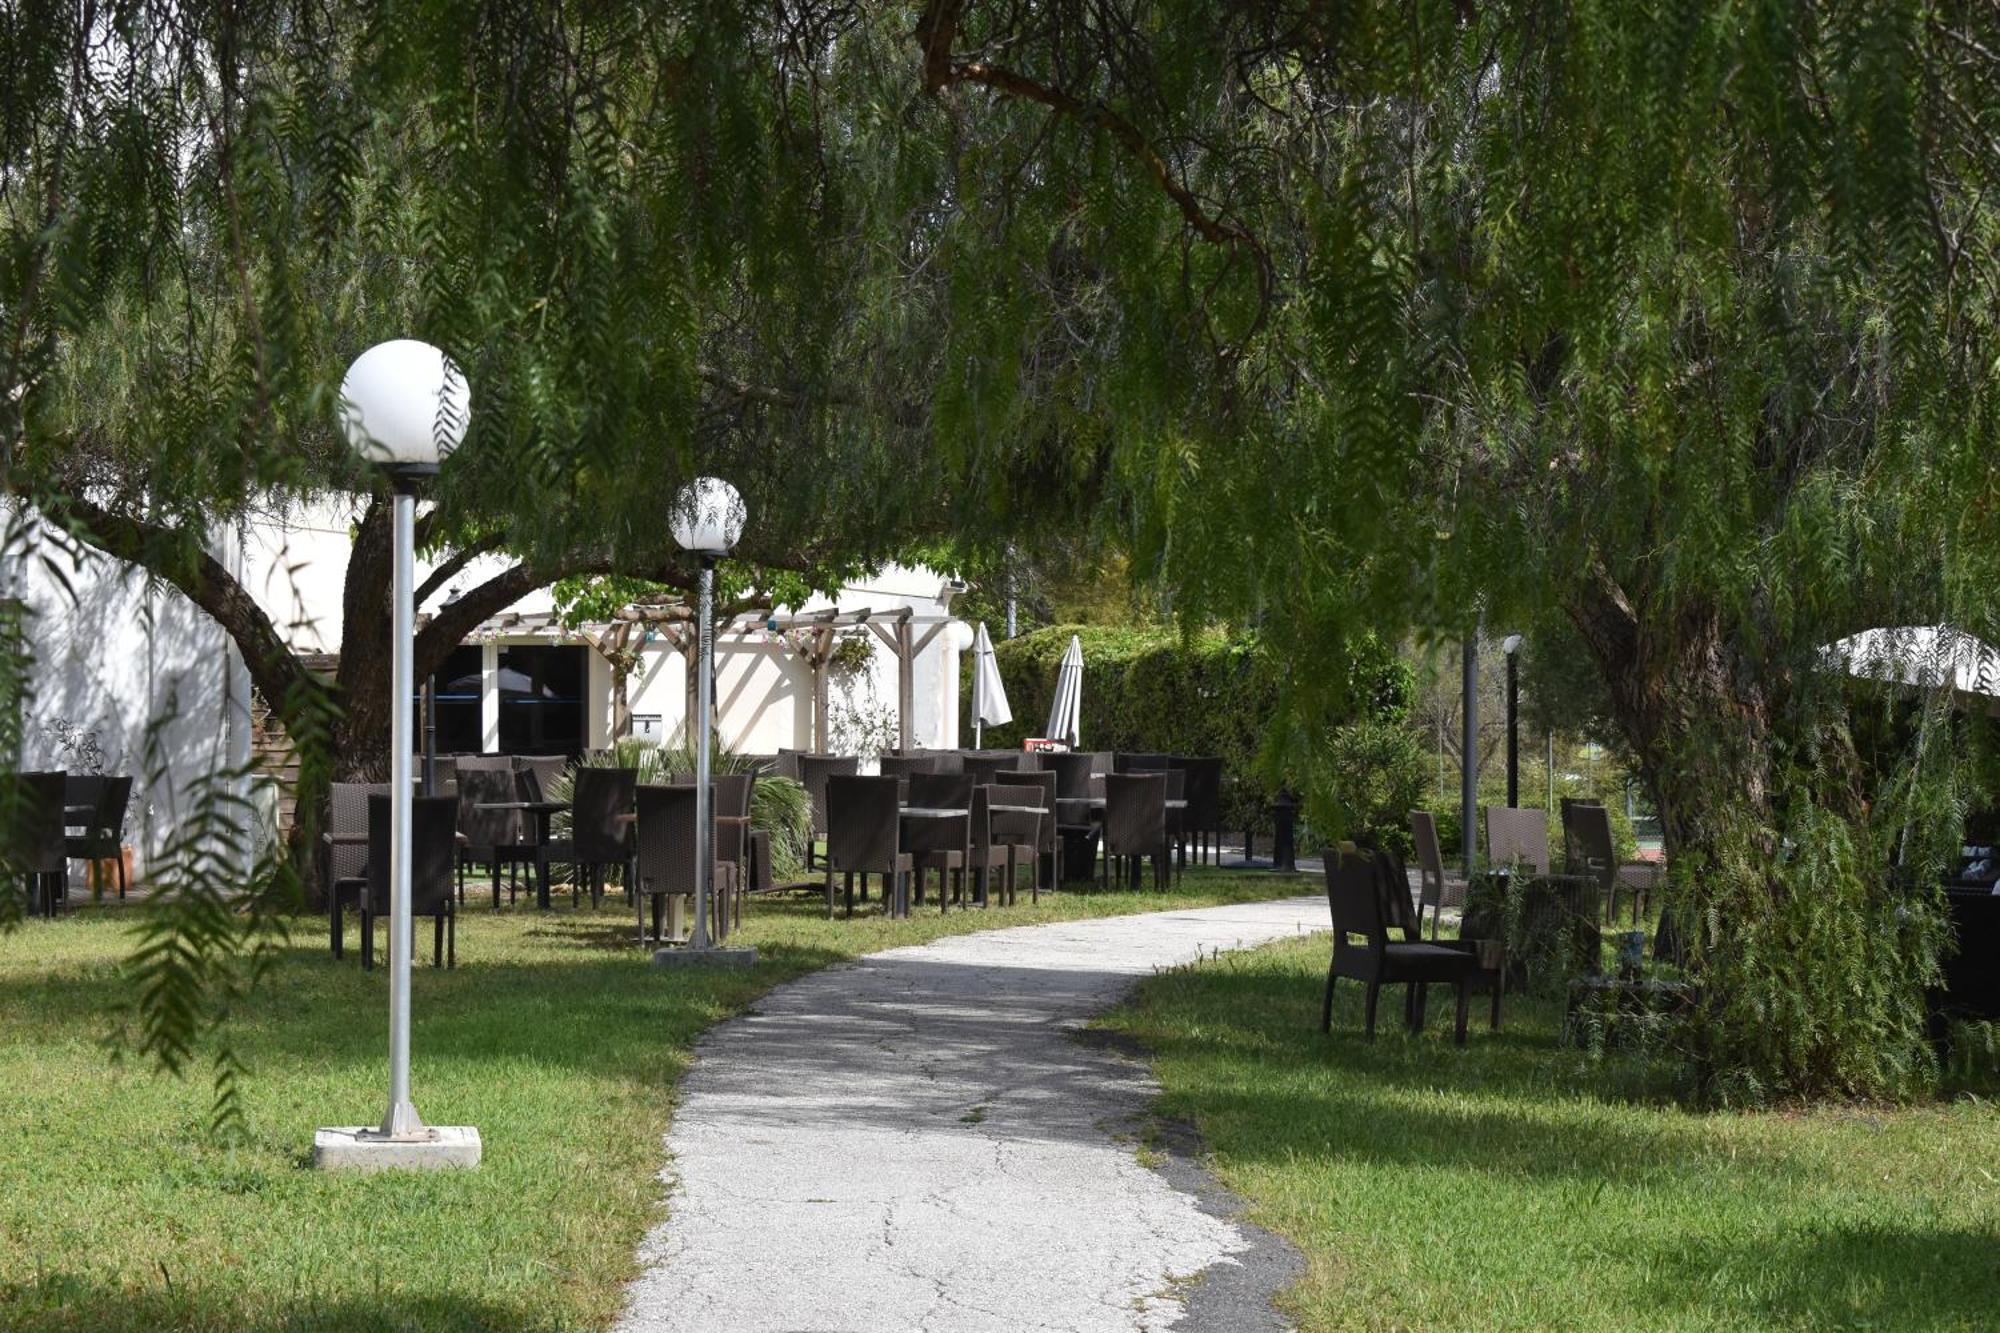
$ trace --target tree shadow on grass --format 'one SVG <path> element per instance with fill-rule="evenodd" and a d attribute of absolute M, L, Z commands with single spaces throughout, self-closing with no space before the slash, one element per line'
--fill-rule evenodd
<path fill-rule="evenodd" d="M 132 1333 L 284 1330 L 288 1333 L 343 1333 L 347 1330 L 420 1329 L 442 1333 L 465 1331 L 556 1329 L 560 1325 L 518 1307 L 458 1294 L 417 1294 L 381 1291 L 289 1294 L 282 1309 L 248 1307 L 226 1291 L 162 1280 L 159 1285 L 140 1287 L 97 1283 L 72 1272 L 49 1272 L 32 1281 L 0 1283 L 0 1325 L 15 1333 Z M 357 1271 L 354 1286 L 367 1287 L 369 1278 Z"/>
<path fill-rule="evenodd" d="M 2000 1318 L 2000 1223 L 1982 1230 L 1941 1224 L 1934 1228 L 1842 1223 L 1740 1243 L 1693 1235 L 1651 1254 L 1644 1266 L 1647 1276 L 1635 1305 L 1702 1316 L 1721 1326 L 1750 1324 L 1752 1315 L 1770 1326 L 1793 1328 L 1891 1328 L 1917 1330 L 1991 1329 Z"/>

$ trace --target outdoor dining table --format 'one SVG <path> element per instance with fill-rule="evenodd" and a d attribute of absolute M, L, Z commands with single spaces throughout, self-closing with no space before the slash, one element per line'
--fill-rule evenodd
<path fill-rule="evenodd" d="M 553 801 L 516 801 L 512 802 L 481 802 L 474 807 L 479 810 L 527 812 L 536 821 L 536 883 L 538 908 L 545 911 L 551 908 L 551 882 L 548 861 L 543 851 L 551 841 L 551 824 L 554 814 L 571 808 L 569 803 Z"/>

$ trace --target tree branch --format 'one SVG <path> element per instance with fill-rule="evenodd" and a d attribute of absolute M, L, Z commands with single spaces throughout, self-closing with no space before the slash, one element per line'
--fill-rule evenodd
<path fill-rule="evenodd" d="M 414 604 L 420 607 L 430 597 L 460 573 L 472 559 L 498 549 L 502 539 L 496 534 L 457 549 L 419 584 L 414 594 Z"/>

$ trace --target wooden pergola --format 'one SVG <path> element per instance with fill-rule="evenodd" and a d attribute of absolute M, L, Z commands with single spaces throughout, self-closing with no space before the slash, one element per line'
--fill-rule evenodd
<path fill-rule="evenodd" d="M 894 654 L 898 669 L 897 705 L 900 749 L 911 749 L 915 660 L 955 618 L 944 615 L 919 615 L 909 607 L 877 612 L 868 608 L 781 614 L 773 610 L 739 611 L 715 628 L 719 638 L 730 634 L 740 638 L 759 631 L 778 633 L 782 648 L 805 663 L 812 679 L 811 724 L 814 750 L 824 751 L 829 744 L 828 670 L 840 632 L 864 627 Z M 700 633 L 692 609 L 682 604 L 657 606 L 635 605 L 621 609 L 616 619 L 624 625 L 641 625 L 656 632 L 680 654 L 687 665 L 688 715 L 692 716 Z"/>

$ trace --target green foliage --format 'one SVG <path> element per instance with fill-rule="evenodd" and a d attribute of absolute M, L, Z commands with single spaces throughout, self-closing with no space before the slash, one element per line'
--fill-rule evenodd
<path fill-rule="evenodd" d="M 1005 748 L 1042 732 L 1052 703 L 1057 667 L 1073 635 L 1081 640 L 1084 664 L 1080 732 L 1085 749 L 1220 756 L 1237 785 L 1224 789 L 1226 826 L 1268 828 L 1266 804 L 1281 784 L 1321 794 L 1323 818 L 1331 828 L 1366 827 L 1393 836 L 1380 821 L 1395 801 L 1421 781 L 1421 761 L 1411 766 L 1412 746 L 1397 737 L 1409 678 L 1399 663 L 1378 652 L 1341 661 L 1340 675 L 1355 682 L 1351 697 L 1364 701 L 1351 719 L 1335 726 L 1331 748 L 1279 746 L 1272 738 L 1280 722 L 1280 671 L 1255 638 L 1208 630 L 1187 637 L 1165 629 L 1059 625 L 996 644 L 996 654 L 1015 721 L 1007 727 L 986 729 L 987 745 Z"/>

